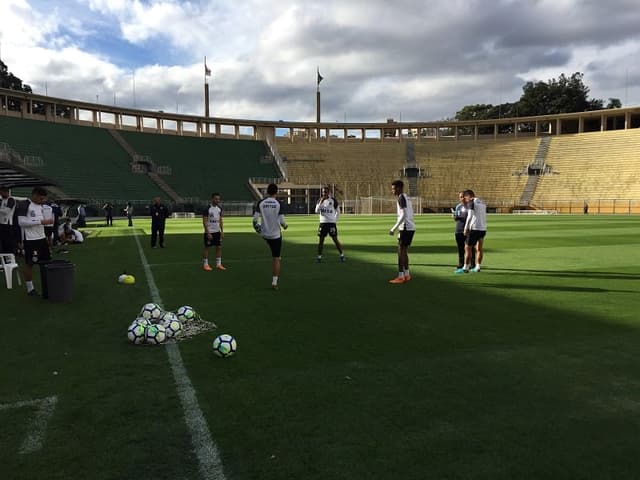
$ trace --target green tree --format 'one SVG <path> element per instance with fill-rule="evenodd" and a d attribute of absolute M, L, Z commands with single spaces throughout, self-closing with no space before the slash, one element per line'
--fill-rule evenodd
<path fill-rule="evenodd" d="M 606 109 L 612 109 L 621 108 L 622 106 L 620 99 L 616 98 L 609 98 L 609 101 L 606 107 Z"/>
<path fill-rule="evenodd" d="M 16 90 L 32 93 L 32 88 L 28 85 L 23 83 L 21 79 L 17 77 L 12 73 L 8 71 L 8 66 L 4 62 L 0 60 L 0 88 Z"/>

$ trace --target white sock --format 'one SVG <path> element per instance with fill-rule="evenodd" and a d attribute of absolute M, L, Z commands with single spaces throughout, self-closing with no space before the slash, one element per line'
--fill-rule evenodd
<path fill-rule="evenodd" d="M 208 258 L 203 258 L 203 265 L 208 265 Z"/>
<path fill-rule="evenodd" d="M 400 271 L 398 275 L 399 278 L 404 278 L 404 271 Z"/>
<path fill-rule="evenodd" d="M 217 266 L 221 265 L 221 257 L 216 257 L 216 264 Z"/>
<path fill-rule="evenodd" d="M 272 285 L 277 285 L 278 283 L 278 276 L 273 276 L 272 279 Z"/>
<path fill-rule="evenodd" d="M 469 264 L 464 264 L 463 269 L 464 270 L 469 270 Z"/>
<path fill-rule="evenodd" d="M 410 276 L 410 272 L 409 269 L 405 269 L 407 270 L 404 270 L 404 275 L 406 276 Z"/>
<path fill-rule="evenodd" d="M 30 291 L 34 289 L 33 282 L 31 281 L 27 281 L 25 282 L 27 289 L 27 291 Z"/>

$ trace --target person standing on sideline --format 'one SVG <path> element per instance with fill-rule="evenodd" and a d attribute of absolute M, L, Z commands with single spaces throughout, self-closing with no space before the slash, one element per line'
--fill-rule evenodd
<path fill-rule="evenodd" d="M 393 227 L 390 229 L 389 234 L 393 236 L 396 230 L 399 230 L 398 241 L 398 276 L 388 282 L 394 284 L 400 284 L 405 283 L 411 280 L 409 265 L 408 249 L 412 242 L 415 230 L 414 216 L 411 201 L 403 191 L 404 184 L 401 180 L 397 180 L 392 183 L 391 191 L 397 198 L 397 220 Z"/>
<path fill-rule="evenodd" d="M 131 203 L 132 202 L 128 202 L 124 210 L 125 215 L 126 214 L 128 221 L 128 226 L 131 227 L 133 226 L 132 218 L 134 209 Z"/>
<path fill-rule="evenodd" d="M 462 268 L 464 264 L 465 252 L 465 240 L 464 228 L 468 214 L 468 210 L 465 204 L 464 197 L 464 192 L 460 191 L 458 195 L 460 201 L 452 211 L 452 217 L 455 222 L 455 237 L 458 253 L 458 259 L 457 268 Z M 475 267 L 475 256 L 472 254 L 471 263 L 471 267 Z"/>
<path fill-rule="evenodd" d="M 105 213 L 105 218 L 106 226 L 113 226 L 113 205 L 108 202 L 104 204 L 103 209 Z"/>
<path fill-rule="evenodd" d="M 165 205 L 161 203 L 161 198 L 156 196 L 153 200 L 153 204 L 150 206 L 151 224 L 151 247 L 156 249 L 156 243 L 159 243 L 160 248 L 164 248 L 164 236 L 166 221 L 169 215 L 169 211 Z"/>
<path fill-rule="evenodd" d="M 82 228 L 86 227 L 86 209 L 85 204 L 81 203 L 77 208 L 78 216 L 76 222 L 77 228 Z"/>
<path fill-rule="evenodd" d="M 476 272 L 481 272 L 481 263 L 483 259 L 483 245 L 486 234 L 486 205 L 482 200 L 476 197 L 474 191 L 469 189 L 464 191 L 464 200 L 468 210 L 468 215 L 465 223 L 464 232 L 466 238 L 465 247 L 465 261 L 463 267 L 455 270 L 455 274 L 469 273 L 473 254 L 475 249 L 475 266 L 471 271 Z"/>
<path fill-rule="evenodd" d="M 328 187 L 321 188 L 321 198 L 319 199 L 315 208 L 315 213 L 319 214 L 320 218 L 320 222 L 318 230 L 319 243 L 318 244 L 318 252 L 316 260 L 319 264 L 322 260 L 324 241 L 327 235 L 331 237 L 339 253 L 341 262 L 345 262 L 345 258 L 342 246 L 338 238 L 337 225 L 337 221 L 339 214 L 339 205 L 337 200 L 331 195 Z"/>
<path fill-rule="evenodd" d="M 284 209 L 281 203 L 276 197 L 278 190 L 277 184 L 268 184 L 267 191 L 268 196 L 258 202 L 255 207 L 253 218 L 253 226 L 256 232 L 260 234 L 265 240 L 269 246 L 272 254 L 272 283 L 271 288 L 277 290 L 280 271 L 281 258 L 282 238 L 281 227 L 286 230 L 288 227 L 285 220 L 284 213 Z"/>
<path fill-rule="evenodd" d="M 221 270 L 227 270 L 222 264 L 221 255 L 222 241 L 224 237 L 223 216 L 220 204 L 221 198 L 220 194 L 216 192 L 211 194 L 211 200 L 209 205 L 203 212 L 204 239 L 203 268 L 206 272 L 214 269 L 209 265 L 209 247 L 215 246 L 216 269 Z"/>
<path fill-rule="evenodd" d="M 47 195 L 47 191 L 41 187 L 36 187 L 32 191 L 30 200 L 21 201 L 16 208 L 18 223 L 22 229 L 23 241 L 25 256 L 24 277 L 28 295 L 35 296 L 38 294 L 33 285 L 33 265 L 43 261 L 47 261 L 51 259 L 49 246 L 45 233 L 44 227 L 48 225 L 53 225 L 54 220 L 52 216 L 46 217 L 43 208 Z"/>
<path fill-rule="evenodd" d="M 16 206 L 16 201 L 10 194 L 10 189 L 6 186 L 0 184 L 0 253 L 5 253 L 16 254 L 16 241 L 13 223 L 13 219 Z"/>

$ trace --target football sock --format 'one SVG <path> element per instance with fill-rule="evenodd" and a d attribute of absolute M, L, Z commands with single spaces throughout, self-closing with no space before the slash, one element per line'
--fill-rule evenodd
<path fill-rule="evenodd" d="M 398 276 L 400 278 L 404 278 L 404 271 L 399 271 Z"/>
<path fill-rule="evenodd" d="M 405 269 L 404 271 L 404 275 L 406 276 L 410 276 L 410 272 L 409 269 Z"/>
<path fill-rule="evenodd" d="M 216 257 L 216 264 L 217 266 L 221 265 L 221 257 Z"/>
<path fill-rule="evenodd" d="M 27 281 L 25 282 L 27 289 L 28 292 L 34 289 L 33 282 L 31 281 Z"/>
<path fill-rule="evenodd" d="M 464 270 L 469 270 L 469 264 L 467 264 L 465 263 L 463 267 Z"/>
<path fill-rule="evenodd" d="M 208 265 L 208 258 L 203 258 L 203 265 Z"/>
<path fill-rule="evenodd" d="M 272 285 L 277 285 L 278 283 L 278 276 L 273 276 L 272 279 Z"/>

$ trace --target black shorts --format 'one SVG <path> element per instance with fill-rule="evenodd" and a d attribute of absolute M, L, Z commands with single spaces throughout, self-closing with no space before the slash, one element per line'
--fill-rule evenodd
<path fill-rule="evenodd" d="M 23 242 L 25 254 L 25 260 L 26 264 L 31 265 L 35 264 L 34 260 L 37 256 L 37 262 L 46 261 L 51 260 L 49 245 L 47 239 L 43 238 L 38 240 L 26 240 Z"/>
<path fill-rule="evenodd" d="M 338 233 L 337 231 L 337 227 L 335 223 L 320 223 L 318 230 L 318 235 L 320 238 L 324 238 L 328 235 L 333 238 L 337 237 Z"/>
<path fill-rule="evenodd" d="M 398 241 L 399 245 L 403 246 L 407 246 L 407 247 L 411 245 L 413 237 L 415 233 L 415 230 L 407 231 L 409 230 L 402 230 L 399 232 Z"/>
<path fill-rule="evenodd" d="M 215 233 L 211 233 L 211 239 L 208 238 L 208 234 L 206 232 L 204 235 L 204 246 L 206 247 L 217 246 L 221 246 L 222 241 L 221 238 L 221 232 L 213 232 Z"/>
<path fill-rule="evenodd" d="M 13 225 L 4 225 L 3 223 L 0 227 L 0 253 L 10 253 L 15 254 L 16 252 L 17 243 L 14 236 Z"/>
<path fill-rule="evenodd" d="M 486 231 L 474 230 L 470 230 L 466 238 L 466 245 L 473 247 L 481 240 L 484 239 L 485 235 L 486 235 Z"/>
<path fill-rule="evenodd" d="M 273 259 L 274 258 L 279 258 L 281 255 L 282 242 L 282 238 L 280 236 L 279 238 L 273 239 L 266 239 L 265 237 L 265 240 L 268 244 L 271 250 Z"/>

